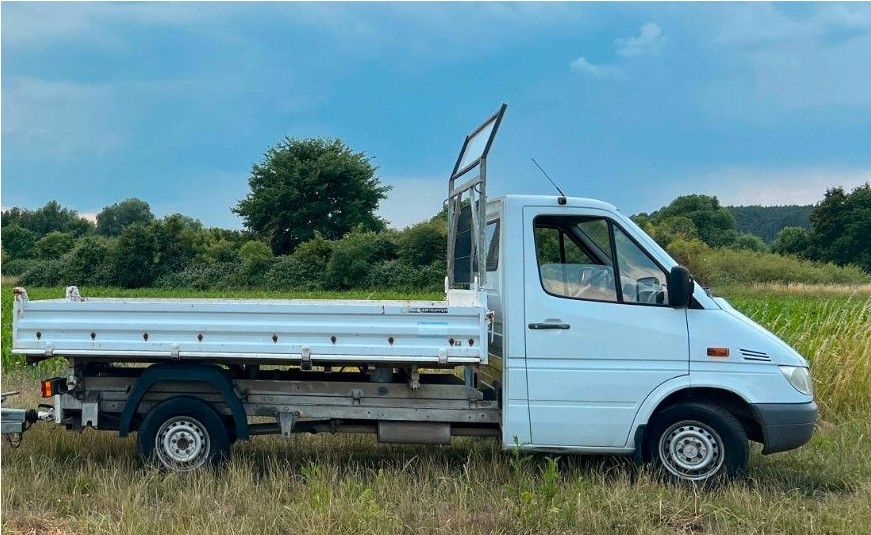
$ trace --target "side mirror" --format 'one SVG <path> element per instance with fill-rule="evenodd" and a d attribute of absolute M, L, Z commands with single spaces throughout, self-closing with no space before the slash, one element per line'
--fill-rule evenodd
<path fill-rule="evenodd" d="M 667 280 L 668 302 L 671 307 L 682 308 L 688 306 L 694 289 L 694 283 L 687 268 L 679 265 L 671 268 Z"/>

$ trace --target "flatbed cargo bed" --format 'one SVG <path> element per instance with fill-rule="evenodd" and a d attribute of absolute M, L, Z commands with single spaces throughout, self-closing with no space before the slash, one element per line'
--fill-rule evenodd
<path fill-rule="evenodd" d="M 13 353 L 24 355 L 31 361 L 57 356 L 74 357 L 81 360 L 158 362 L 168 360 L 197 360 L 217 363 L 351 365 L 356 364 L 417 365 L 430 367 L 487 364 L 487 334 L 489 319 L 485 294 L 474 290 L 449 290 L 444 301 L 389 300 L 219 299 L 101 298 L 70 299 L 29 300 L 23 290 L 16 295 L 13 322 Z"/>

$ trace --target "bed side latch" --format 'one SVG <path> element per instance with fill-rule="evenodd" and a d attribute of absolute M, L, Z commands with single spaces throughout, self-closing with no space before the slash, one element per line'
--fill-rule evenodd
<path fill-rule="evenodd" d="M 311 350 L 309 346 L 301 346 L 301 369 L 307 371 L 312 369 Z"/>

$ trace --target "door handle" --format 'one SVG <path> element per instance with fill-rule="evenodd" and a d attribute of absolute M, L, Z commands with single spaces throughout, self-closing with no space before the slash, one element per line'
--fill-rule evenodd
<path fill-rule="evenodd" d="M 551 329 L 566 330 L 570 328 L 570 325 L 565 323 L 529 323 L 528 328 L 534 330 L 547 330 Z"/>

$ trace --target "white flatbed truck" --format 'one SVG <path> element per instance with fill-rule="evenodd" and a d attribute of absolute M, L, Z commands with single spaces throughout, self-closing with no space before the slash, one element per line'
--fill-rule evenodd
<path fill-rule="evenodd" d="M 326 432 L 374 432 L 382 442 L 444 444 L 454 436 L 493 436 L 506 448 L 565 453 L 633 454 L 639 461 L 651 461 L 678 480 L 705 481 L 742 474 L 748 462 L 748 440 L 763 443 L 763 454 L 797 448 L 811 438 L 817 411 L 806 360 L 781 340 L 706 291 L 653 240 L 616 208 L 601 201 L 560 196 L 508 196 L 487 201 L 486 159 L 505 110 L 504 106 L 467 136 L 448 183 L 448 272 L 444 301 L 156 299 L 91 299 L 70 286 L 66 299 L 30 301 L 24 289 L 15 289 L 12 350 L 32 362 L 60 355 L 69 359 L 68 374 L 42 382 L 43 395 L 51 400 L 51 411 L 4 413 L 3 432 L 19 432 L 37 418 L 49 418 L 71 430 L 93 428 L 117 431 L 121 437 L 135 431 L 140 455 L 170 470 L 189 470 L 228 458 L 233 441 L 267 433 Z"/>

